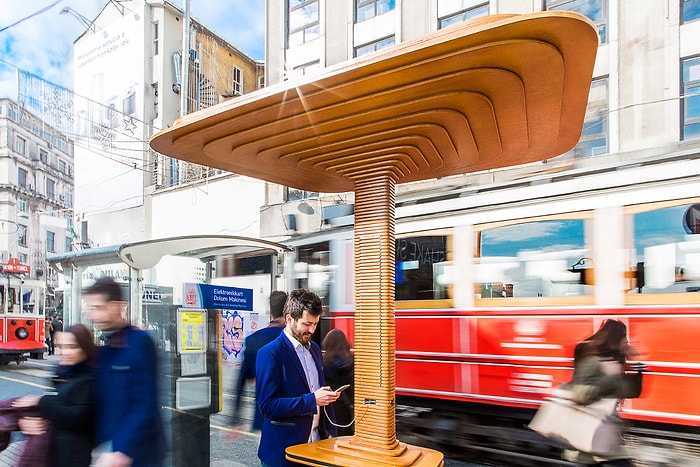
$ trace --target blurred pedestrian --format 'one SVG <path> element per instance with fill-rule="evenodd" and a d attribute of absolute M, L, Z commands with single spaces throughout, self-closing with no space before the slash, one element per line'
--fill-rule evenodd
<path fill-rule="evenodd" d="M 58 350 L 59 364 L 54 382 L 56 392 L 40 396 L 26 396 L 16 399 L 13 405 L 17 407 L 32 407 L 37 409 L 37 417 L 26 417 L 19 420 L 19 426 L 24 434 L 32 436 L 40 435 L 49 431 L 49 465 L 53 467 L 88 467 L 91 462 L 91 452 L 95 444 L 95 403 L 93 366 L 96 349 L 90 330 L 81 323 L 69 327 L 65 332 L 56 332 L 54 345 Z"/>
<path fill-rule="evenodd" d="M 344 390 L 334 405 L 337 426 L 338 436 L 352 436 L 354 432 L 352 425 L 354 414 L 353 408 L 354 404 L 354 389 L 352 385 L 354 378 L 354 360 L 350 350 L 350 344 L 344 332 L 339 329 L 333 329 L 327 333 L 322 343 L 323 352 L 323 367 L 326 384 L 333 389 L 349 384 L 348 389 Z"/>
<path fill-rule="evenodd" d="M 274 340 L 259 350 L 256 365 L 256 395 L 258 404 L 264 417 L 258 455 L 263 466 L 281 467 L 296 465 L 285 459 L 285 449 L 290 446 L 336 436 L 337 431 L 330 421 L 335 421 L 332 405 L 340 395 L 325 385 L 320 346 L 311 340 L 322 314 L 321 298 L 306 289 L 296 289 L 290 293 L 284 308 L 285 330 Z M 326 412 L 327 417 L 321 415 L 319 407 Z"/>
<path fill-rule="evenodd" d="M 256 373 L 256 362 L 257 354 L 260 348 L 269 343 L 279 336 L 284 328 L 285 324 L 283 313 L 285 303 L 287 299 L 287 294 L 282 291 L 272 291 L 269 298 L 270 310 L 270 323 L 264 328 L 260 329 L 248 336 L 245 340 L 243 354 L 243 360 L 238 379 L 235 408 L 238 413 L 240 410 L 242 395 L 246 381 L 254 381 Z M 255 405 L 254 417 L 252 428 L 259 431 L 262 428 L 263 418 L 256 401 Z"/>
<path fill-rule="evenodd" d="M 599 330 L 593 335 L 577 345 L 574 351 L 574 375 L 570 387 L 577 403 L 586 405 L 603 398 L 619 399 L 639 397 L 642 387 L 642 365 L 637 365 L 631 373 L 625 373 L 625 366 L 629 358 L 635 358 L 639 355 L 629 344 L 627 334 L 627 326 L 621 321 L 609 319 L 603 322 Z M 625 467 L 631 467 L 630 459 L 633 455 L 625 448 L 620 438 L 620 443 L 612 453 L 604 457 L 573 450 L 564 450 L 564 458 L 569 461 L 590 465 Z"/>
<path fill-rule="evenodd" d="M 88 290 L 84 298 L 88 308 L 88 317 L 103 334 L 104 345 L 97 349 L 97 440 L 100 453 L 96 465 L 100 467 L 145 466 L 161 466 L 165 453 L 165 444 L 157 388 L 157 367 L 156 348 L 148 333 L 131 326 L 123 315 L 125 304 L 120 286 L 111 278 L 105 277 L 97 280 Z"/>
<path fill-rule="evenodd" d="M 45 344 L 47 345 L 48 355 L 54 355 L 53 332 L 53 328 L 51 324 L 52 315 L 48 315 L 45 320 L 45 330 L 44 334 L 45 340 Z"/>

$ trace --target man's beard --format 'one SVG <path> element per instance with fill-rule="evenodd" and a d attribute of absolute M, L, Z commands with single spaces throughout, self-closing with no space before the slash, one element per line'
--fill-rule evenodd
<path fill-rule="evenodd" d="M 313 335 L 313 333 L 309 333 L 303 334 L 295 329 L 297 328 L 292 327 L 291 330 L 293 337 L 299 341 L 300 343 L 305 344 L 309 343 Z"/>

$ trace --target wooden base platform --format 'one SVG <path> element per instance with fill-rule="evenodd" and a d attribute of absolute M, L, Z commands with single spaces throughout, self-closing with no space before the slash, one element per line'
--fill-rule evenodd
<path fill-rule="evenodd" d="M 398 449 L 385 453 L 359 448 L 354 448 L 350 442 L 351 437 L 341 437 L 323 440 L 318 442 L 292 446 L 286 449 L 286 458 L 291 461 L 306 465 L 320 467 L 400 467 L 442 467 L 444 463 L 444 457 L 442 453 L 434 450 L 400 443 Z"/>

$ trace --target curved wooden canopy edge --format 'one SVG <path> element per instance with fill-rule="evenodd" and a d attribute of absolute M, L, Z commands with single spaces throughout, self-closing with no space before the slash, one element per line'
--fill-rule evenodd
<path fill-rule="evenodd" d="M 450 27 L 367 56 L 330 67 L 312 80 L 286 81 L 180 118 L 174 126 L 155 135 L 150 142 L 153 150 L 176 158 L 301 189 L 322 192 L 352 191 L 356 179 L 371 176 L 372 167 L 393 172 L 398 183 L 521 164 L 549 158 L 566 152 L 579 141 L 598 43 L 597 31 L 587 18 L 572 12 L 554 11 L 524 15 L 494 15 Z"/>

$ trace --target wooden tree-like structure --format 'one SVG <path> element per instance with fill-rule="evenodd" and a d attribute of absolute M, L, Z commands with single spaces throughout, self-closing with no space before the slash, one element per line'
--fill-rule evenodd
<path fill-rule="evenodd" d="M 150 143 L 154 150 L 177 158 L 301 189 L 320 192 L 355 191 L 355 435 L 287 448 L 287 458 L 312 466 L 409 465 L 442 466 L 444 457 L 438 452 L 398 442 L 395 429 L 394 202 L 395 184 L 533 162 L 559 155 L 573 147 L 580 137 L 598 42 L 595 27 L 582 16 L 568 12 L 547 12 L 527 15 L 493 15 L 437 32 L 331 68 L 312 80 L 284 82 L 181 118 L 174 126 L 156 135 Z"/>

